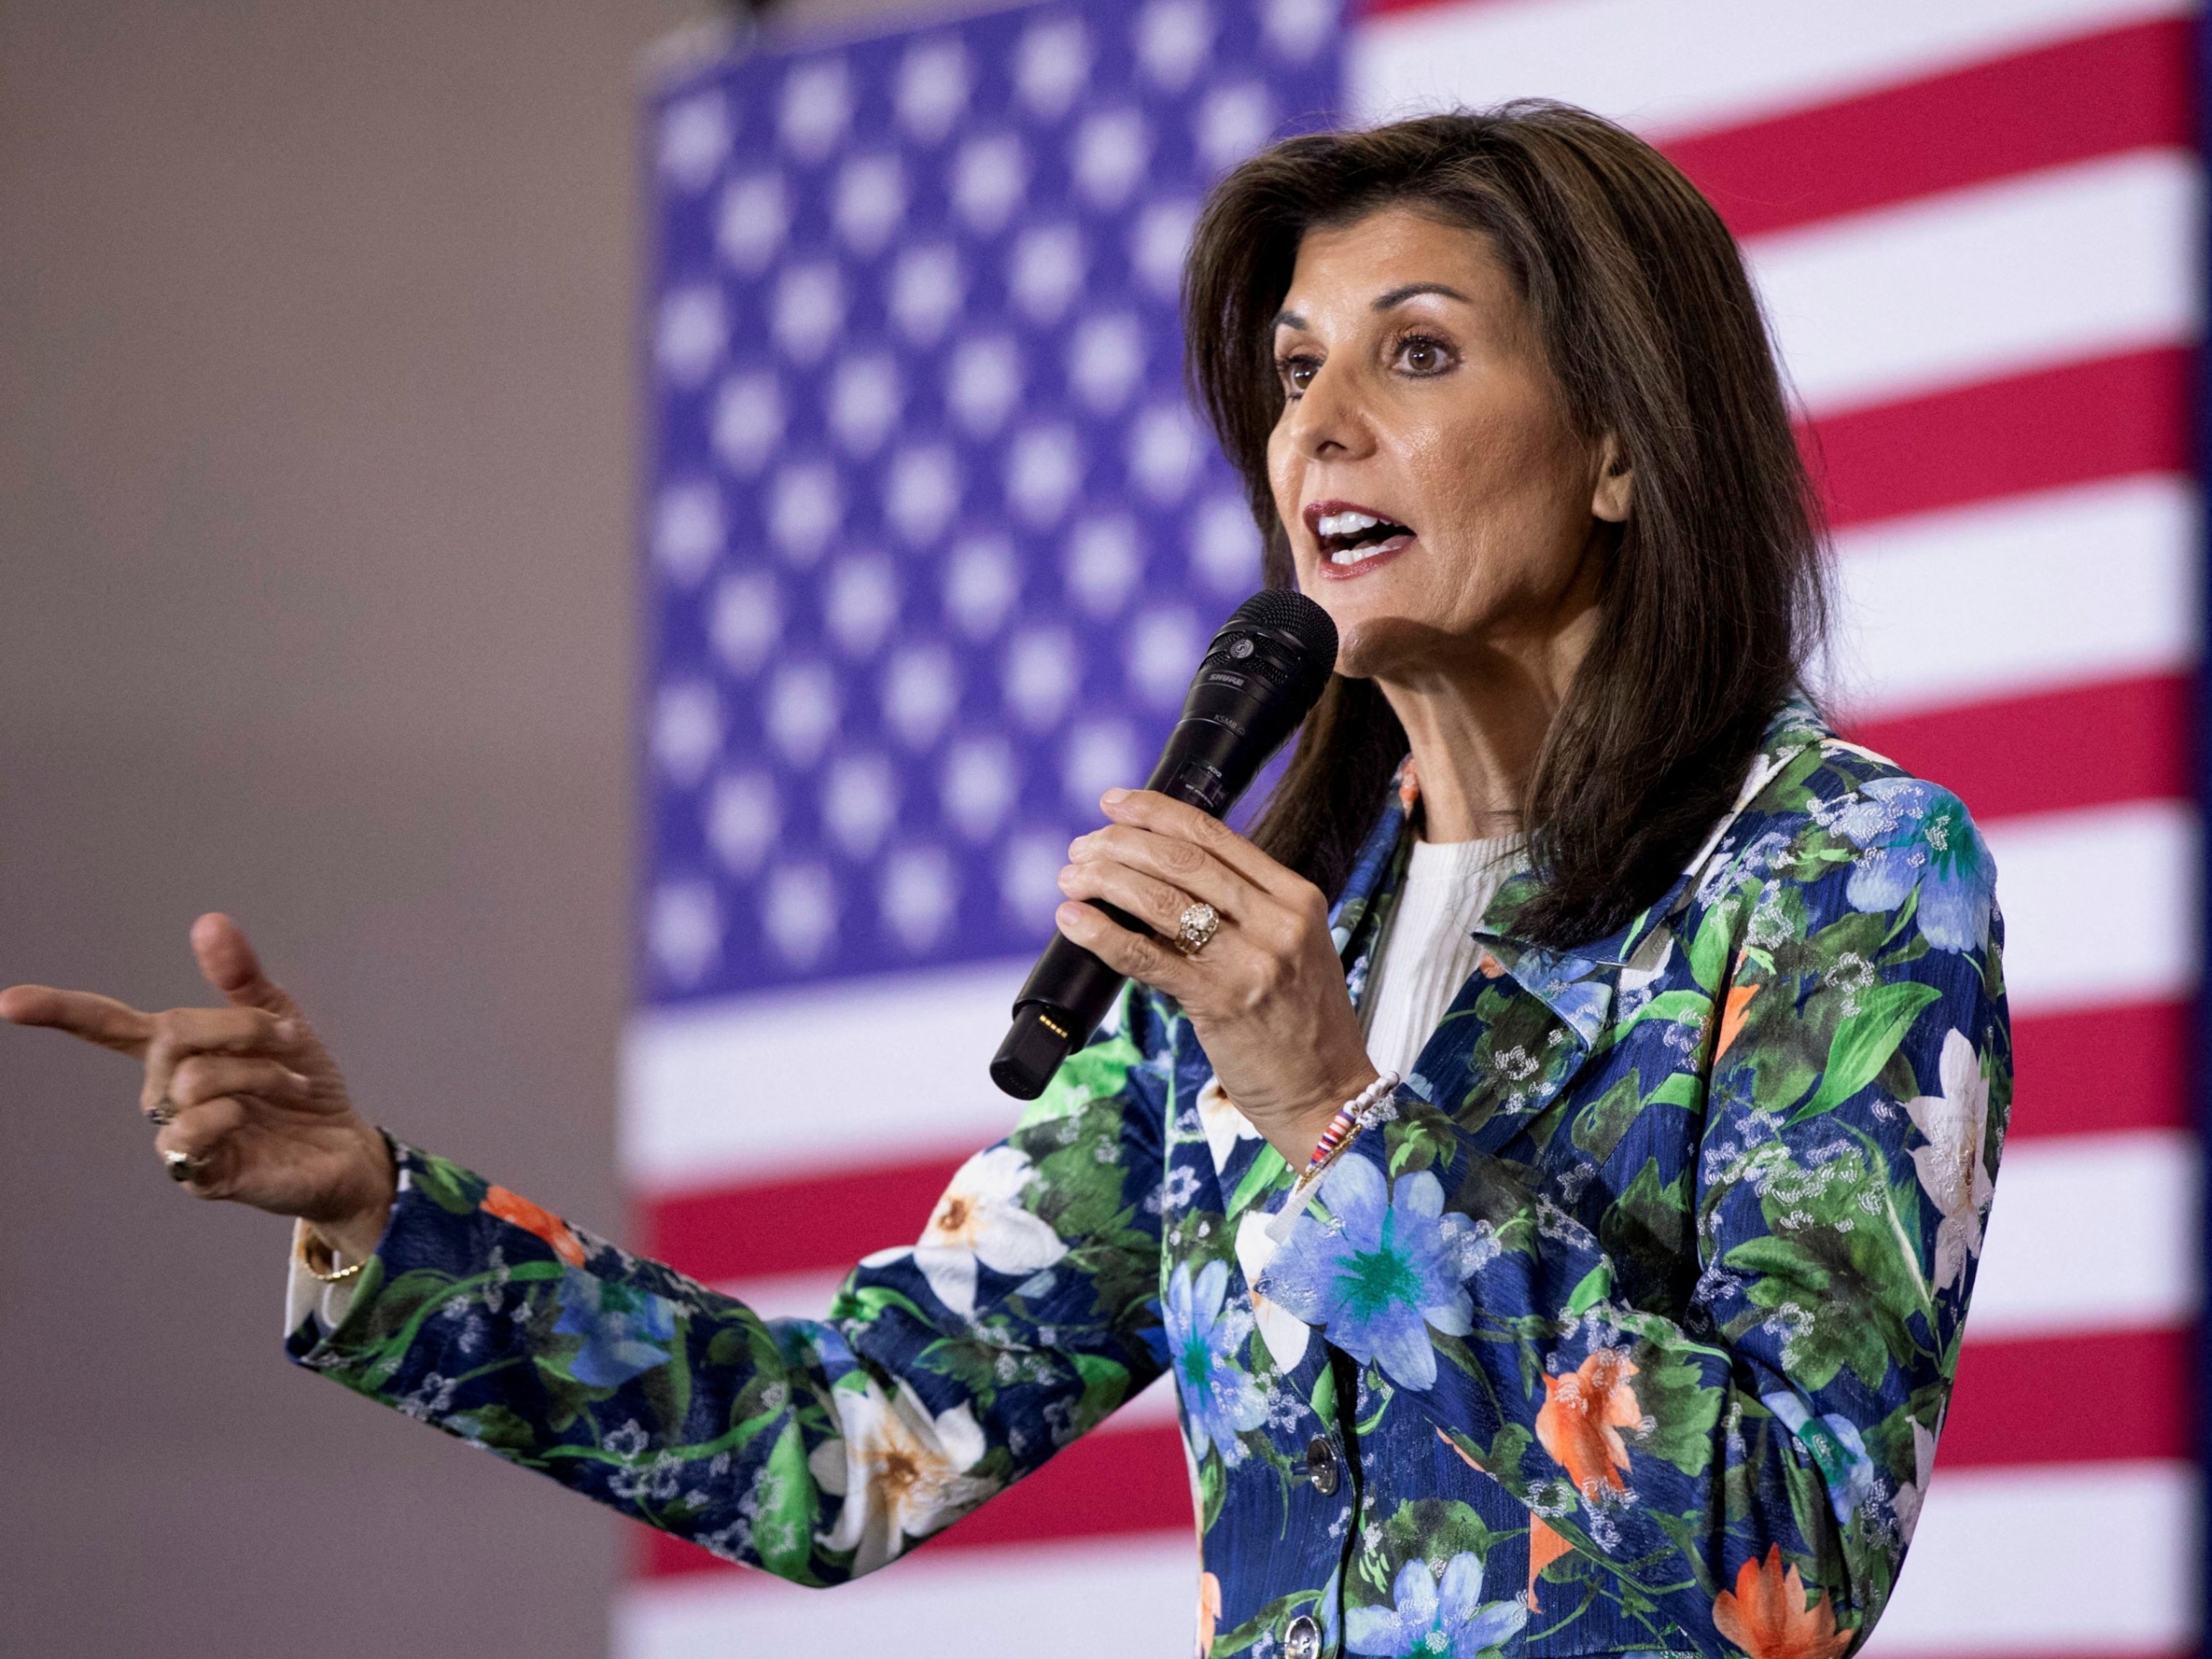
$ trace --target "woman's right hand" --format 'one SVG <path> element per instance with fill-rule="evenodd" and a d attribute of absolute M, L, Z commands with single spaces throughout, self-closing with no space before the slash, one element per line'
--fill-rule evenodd
<path fill-rule="evenodd" d="M 198 1196 L 240 1201 L 275 1213 L 301 1218 L 349 1261 L 374 1253 L 396 1193 L 396 1175 L 386 1142 L 354 1109 L 337 1067 L 291 997 L 266 977 L 248 940 L 228 916 L 210 913 L 194 923 L 190 939 L 199 968 L 230 1006 L 147 1012 L 99 994 L 21 984 L 0 992 L 0 1017 L 19 1024 L 51 1027 L 143 1061 L 140 1109 L 158 1128 L 153 1145 L 173 1176 Z"/>

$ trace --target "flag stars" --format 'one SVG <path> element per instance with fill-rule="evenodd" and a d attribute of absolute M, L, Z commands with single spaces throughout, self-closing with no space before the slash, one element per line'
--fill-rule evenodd
<path fill-rule="evenodd" d="M 787 189 L 781 173 L 760 173 L 732 181 L 723 193 L 716 223 L 716 244 L 726 263 L 741 273 L 754 274 L 765 269 L 781 249 L 789 229 L 791 209 Z"/>
<path fill-rule="evenodd" d="M 957 36 L 939 35 L 917 40 L 907 49 L 897 72 L 894 100 L 899 124 L 912 138 L 925 145 L 942 143 L 967 107 L 973 85 L 973 70 L 968 51 Z"/>
<path fill-rule="evenodd" d="M 757 475 L 781 441 L 787 426 L 787 412 L 781 388 L 774 371 L 762 369 L 732 374 L 723 381 L 717 394 L 712 421 L 711 441 L 715 452 L 732 473 L 742 478 Z"/>
<path fill-rule="evenodd" d="M 798 62 L 792 67 L 786 82 L 781 106 L 779 128 L 781 143 L 791 154 L 805 161 L 820 161 L 842 141 L 853 114 L 854 96 L 850 72 L 842 55 Z"/>
<path fill-rule="evenodd" d="M 783 621 L 782 600 L 775 576 L 767 570 L 755 568 L 730 573 L 718 586 L 709 614 L 709 638 L 718 658 L 733 675 L 744 679 L 757 672 L 781 636 Z"/>
<path fill-rule="evenodd" d="M 1032 114 L 1042 119 L 1056 119 L 1066 114 L 1090 76 L 1094 54 L 1088 31 L 1080 18 L 1062 13 L 1040 17 L 1026 28 L 1017 48 L 1013 74 L 1018 96 Z"/>
<path fill-rule="evenodd" d="M 660 283 L 647 316 L 659 452 L 641 531 L 663 641 L 641 730 L 660 816 L 639 923 L 654 996 L 684 1000 L 787 980 L 1030 947 L 1049 925 L 1069 834 L 1094 822 L 1101 788 L 1141 781 L 1212 623 L 1260 580 L 1261 542 L 1239 489 L 1176 385 L 1177 296 L 1199 203 L 1212 179 L 1275 134 L 1286 111 L 1324 109 L 1332 95 L 1334 0 L 1140 0 L 1118 19 L 1045 3 L 936 25 L 894 39 L 737 58 L 665 96 L 649 136 Z"/>

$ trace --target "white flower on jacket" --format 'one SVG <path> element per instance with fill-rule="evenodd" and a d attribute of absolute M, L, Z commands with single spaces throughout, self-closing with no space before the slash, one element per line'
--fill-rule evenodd
<path fill-rule="evenodd" d="M 964 1320 L 975 1313 L 978 1263 L 1002 1274 L 1029 1274 L 1055 1265 L 1069 1249 L 1048 1224 L 1022 1207 L 1018 1200 L 1036 1174 L 1026 1154 L 1015 1148 L 999 1145 L 969 1159 L 955 1175 L 933 1212 L 920 1243 L 911 1249 L 911 1256 L 940 1303 Z M 867 1256 L 864 1266 L 885 1267 L 909 1254 L 902 1247 Z"/>
<path fill-rule="evenodd" d="M 1217 1175 L 1224 1174 L 1238 1139 L 1258 1139 L 1259 1130 L 1231 1101 L 1216 1079 L 1209 1078 L 1199 1092 L 1195 1103 L 1200 1126 L 1208 1145 Z"/>
<path fill-rule="evenodd" d="M 1249 1291 L 1250 1304 L 1260 1334 L 1276 1364 L 1285 1373 L 1294 1370 L 1304 1357 L 1312 1328 L 1255 1289 Z M 1249 1286 L 1257 1285 L 1279 1247 L 1267 1230 L 1274 1217 L 1271 1212 L 1249 1209 L 1241 1217 L 1234 1244 L 1239 1265 Z"/>
<path fill-rule="evenodd" d="M 854 1551 L 852 1571 L 857 1576 L 875 1571 L 900 1555 L 907 1539 L 924 1539 L 973 1510 L 998 1489 L 995 1481 L 964 1474 L 987 1453 L 986 1438 L 965 1402 L 933 1418 L 909 1383 L 900 1379 L 896 1395 L 888 1395 L 872 1376 L 862 1389 L 842 1385 L 831 1391 L 844 1437 L 820 1443 L 809 1456 L 809 1469 L 821 1489 L 845 1498 L 836 1525 L 821 1541 L 830 1549 Z"/>
<path fill-rule="evenodd" d="M 1912 1482 L 1900 1484 L 1893 1501 L 1902 1543 L 1909 1545 L 1914 1534 L 1932 1474 L 1937 1445 L 1937 1436 L 1915 1418 L 1909 1419 L 1915 1449 L 1916 1478 Z"/>
<path fill-rule="evenodd" d="M 1936 1237 L 1932 1289 L 1940 1291 L 1961 1279 L 1968 1258 L 1978 1257 L 1982 1246 L 1984 1218 L 1994 1191 L 1983 1155 L 1988 1111 L 1988 1083 L 1972 1042 L 1955 1029 L 1945 1037 L 1939 1061 L 1941 1096 L 1921 1096 L 1905 1103 L 1909 1115 L 1928 1142 L 1911 1152 L 1923 1189 L 1942 1215 Z"/>

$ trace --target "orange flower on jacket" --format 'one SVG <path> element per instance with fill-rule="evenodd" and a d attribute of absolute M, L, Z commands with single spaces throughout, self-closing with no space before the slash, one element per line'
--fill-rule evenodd
<path fill-rule="evenodd" d="M 1759 988 L 1754 985 L 1733 987 L 1728 991 L 1720 1024 L 1714 1058 L 1717 1061 L 1732 1044 L 1743 1028 L 1750 1004 Z"/>
<path fill-rule="evenodd" d="M 1779 1545 L 1773 1545 L 1763 1562 L 1746 1561 L 1740 1570 L 1734 1591 L 1723 1590 L 1715 1597 L 1712 1616 L 1717 1631 L 1753 1659 L 1838 1659 L 1849 1646 L 1856 1632 L 1837 1630 L 1829 1596 L 1823 1589 L 1808 1608 L 1803 1583 L 1796 1565 L 1784 1569 Z"/>
<path fill-rule="evenodd" d="M 1529 1563 L 1528 1578 L 1527 1601 L 1531 1611 L 1541 1611 L 1538 1598 L 1538 1578 L 1543 1569 L 1554 1560 L 1571 1553 L 1571 1547 L 1540 1515 L 1529 1511 Z"/>
<path fill-rule="evenodd" d="M 1198 1625 L 1197 1659 L 1208 1659 L 1222 1606 L 1221 1588 L 1218 1577 L 1212 1571 L 1202 1573 L 1200 1583 Z"/>
<path fill-rule="evenodd" d="M 562 1261 L 580 1267 L 586 1261 L 586 1250 L 568 1225 L 548 1210 L 496 1183 L 489 1188 L 480 1205 L 481 1210 L 543 1239 Z"/>
<path fill-rule="evenodd" d="M 1536 1436 L 1547 1452 L 1563 1467 L 1577 1492 L 1589 1498 L 1601 1483 L 1623 1491 L 1620 1471 L 1629 1468 L 1629 1455 L 1619 1430 L 1640 1425 L 1643 1409 L 1627 1380 L 1638 1374 L 1636 1366 L 1618 1351 L 1601 1349 L 1589 1354 L 1577 1370 L 1564 1376 L 1546 1374 L 1543 1379 L 1547 1398 L 1535 1417 Z"/>

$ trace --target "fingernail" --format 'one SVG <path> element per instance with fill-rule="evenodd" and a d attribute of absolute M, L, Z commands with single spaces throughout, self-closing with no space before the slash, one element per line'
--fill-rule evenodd
<path fill-rule="evenodd" d="M 1072 924 L 1080 920 L 1081 906 L 1071 902 L 1059 905 L 1055 911 L 1055 922 L 1063 925 Z"/>
<path fill-rule="evenodd" d="M 275 1034 L 278 1042 L 288 1045 L 298 1040 L 299 1032 L 297 1023 L 287 1018 L 279 1021 L 275 1027 Z"/>
<path fill-rule="evenodd" d="M 1106 790 L 1102 797 L 1102 804 L 1109 807 L 1117 805 L 1127 797 L 1131 792 L 1125 788 L 1115 787 Z"/>

